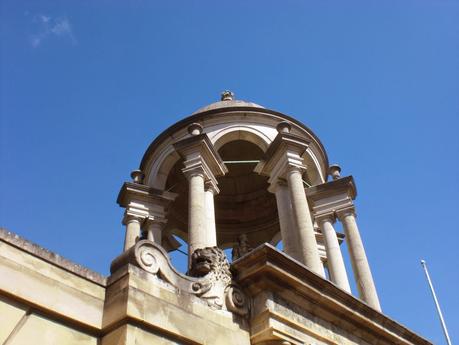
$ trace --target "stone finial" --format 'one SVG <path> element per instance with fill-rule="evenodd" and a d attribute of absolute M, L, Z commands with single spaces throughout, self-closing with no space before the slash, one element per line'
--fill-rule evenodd
<path fill-rule="evenodd" d="M 198 123 L 192 123 L 192 124 L 188 126 L 188 132 L 192 135 L 194 136 L 199 135 L 203 132 L 203 126 Z"/>
<path fill-rule="evenodd" d="M 234 93 L 228 90 L 226 90 L 221 93 L 221 101 L 232 101 L 234 98 Z"/>
<path fill-rule="evenodd" d="M 276 128 L 279 133 L 290 133 L 291 128 L 291 124 L 289 123 L 290 122 L 284 121 L 278 124 Z"/>
<path fill-rule="evenodd" d="M 131 178 L 132 178 L 134 183 L 141 184 L 143 184 L 143 182 L 145 175 L 141 170 L 135 170 L 131 172 Z"/>
<path fill-rule="evenodd" d="M 341 167 L 339 165 L 335 164 L 329 166 L 329 170 L 328 172 L 330 176 L 331 176 L 333 180 L 336 180 L 340 178 Z"/>

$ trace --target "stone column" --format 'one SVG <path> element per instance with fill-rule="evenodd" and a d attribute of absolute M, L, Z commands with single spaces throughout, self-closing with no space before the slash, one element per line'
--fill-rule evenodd
<path fill-rule="evenodd" d="M 151 218 L 147 218 L 144 224 L 144 231 L 145 231 L 147 235 L 147 239 L 160 245 L 162 245 L 162 230 L 166 222 L 166 219 Z"/>
<path fill-rule="evenodd" d="M 216 224 L 215 219 L 214 197 L 218 192 L 214 186 L 210 183 L 206 183 L 205 188 L 205 208 L 206 226 L 207 240 L 206 242 L 207 246 L 217 246 Z"/>
<path fill-rule="evenodd" d="M 277 206 L 282 241 L 283 243 L 283 251 L 287 254 L 294 258 L 298 259 L 300 257 L 300 253 L 296 244 L 298 243 L 294 229 L 292 209 L 289 191 L 287 184 L 285 181 L 278 180 L 278 181 L 270 186 L 269 191 L 275 194 Z"/>
<path fill-rule="evenodd" d="M 189 181 L 189 191 L 188 210 L 189 214 L 188 219 L 189 224 L 188 253 L 189 264 L 192 256 L 191 255 L 196 249 L 206 247 L 207 245 L 205 206 L 204 174 L 199 172 L 191 172 L 186 174 Z"/>
<path fill-rule="evenodd" d="M 124 251 L 126 251 L 135 245 L 136 241 L 140 234 L 141 220 L 140 218 L 135 216 L 126 214 L 123 220 L 123 225 L 124 223 L 126 227 L 126 231 L 124 245 Z"/>
<path fill-rule="evenodd" d="M 206 198 L 205 186 L 205 182 L 210 182 L 216 190 L 217 183 L 217 177 L 225 175 L 228 170 L 219 156 L 207 134 L 203 133 L 203 127 L 198 123 L 194 123 L 188 126 L 188 131 L 191 136 L 174 143 L 174 147 L 184 160 L 184 167 L 182 171 L 186 176 L 189 182 L 189 204 L 188 227 L 189 265 L 191 261 L 191 255 L 196 249 L 206 247 L 216 242 L 215 230 L 209 239 L 207 228 L 208 220 L 211 216 L 206 210 L 206 199 L 211 199 L 209 194 Z M 213 194 L 212 196 L 212 207 L 213 205 Z M 212 214 L 213 219 L 216 217 Z"/>
<path fill-rule="evenodd" d="M 324 215 L 326 216 L 316 217 L 316 219 L 322 232 L 326 248 L 328 269 L 332 283 L 333 282 L 342 289 L 351 294 L 351 291 L 345 267 L 336 232 L 333 226 L 334 219 L 333 215 Z"/>
<path fill-rule="evenodd" d="M 306 265 L 310 270 L 323 277 L 324 277 L 324 272 L 318 251 L 313 225 L 305 192 L 302 179 L 301 169 L 295 166 L 291 166 L 288 168 L 287 175 L 288 186 L 290 193 L 294 223 L 296 226 L 297 244 L 300 256 L 297 259 Z"/>
<path fill-rule="evenodd" d="M 380 305 L 375 286 L 368 262 L 364 248 L 357 225 L 355 218 L 354 209 L 349 209 L 344 211 L 338 212 L 338 217 L 343 225 L 351 260 L 360 298 L 370 306 L 376 310 L 381 311 Z"/>

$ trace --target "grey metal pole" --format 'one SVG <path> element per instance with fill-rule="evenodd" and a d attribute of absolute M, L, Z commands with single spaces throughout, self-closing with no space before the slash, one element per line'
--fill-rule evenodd
<path fill-rule="evenodd" d="M 421 265 L 422 265 L 432 294 L 436 307 L 440 320 L 446 340 L 446 341 L 448 345 L 452 345 L 443 316 L 440 307 L 439 303 L 437 298 L 428 272 L 427 265 L 425 260 L 421 260 Z"/>

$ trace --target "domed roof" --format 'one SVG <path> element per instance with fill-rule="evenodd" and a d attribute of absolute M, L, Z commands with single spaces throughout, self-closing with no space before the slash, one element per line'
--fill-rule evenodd
<path fill-rule="evenodd" d="M 265 109 L 264 107 L 255 103 L 245 101 L 241 100 L 234 100 L 234 94 L 230 91 L 224 91 L 221 95 L 221 100 L 217 102 L 212 103 L 199 109 L 192 114 L 193 115 L 204 112 L 212 110 L 224 108 L 239 107 L 251 107 Z"/>
<path fill-rule="evenodd" d="M 227 127 L 231 133 L 231 127 L 236 132 L 240 132 L 240 129 L 235 129 L 234 125 L 240 122 L 248 122 L 246 127 L 254 126 L 254 123 L 261 124 L 266 128 L 271 126 L 273 130 L 267 137 L 273 139 L 269 136 L 277 133 L 276 126 L 281 122 L 286 121 L 294 126 L 293 131 L 298 135 L 307 137 L 311 143 L 310 145 L 320 157 L 318 159 L 322 176 L 326 176 L 328 167 L 328 159 L 325 149 L 319 139 L 312 130 L 296 119 L 279 112 L 262 106 L 255 103 L 234 99 L 234 94 L 230 91 L 224 91 L 221 95 L 221 100 L 205 106 L 194 112 L 189 116 L 175 123 L 158 135 L 151 143 L 144 154 L 139 169 L 143 171 L 146 175 L 147 180 L 150 178 L 148 174 L 155 161 L 164 157 L 155 150 L 164 150 L 164 145 L 170 145 L 173 141 L 182 136 L 187 136 L 189 132 L 187 128 L 194 123 L 198 123 L 206 127 L 205 133 L 216 133 L 222 129 L 222 125 Z M 228 113 L 238 113 L 239 111 L 244 115 L 230 116 L 224 116 Z M 216 140 L 216 136 L 211 136 Z"/>

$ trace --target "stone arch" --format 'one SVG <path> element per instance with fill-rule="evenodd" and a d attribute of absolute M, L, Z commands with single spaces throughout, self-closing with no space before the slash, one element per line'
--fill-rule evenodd
<path fill-rule="evenodd" d="M 152 187 L 157 189 L 164 190 L 166 186 L 166 182 L 170 171 L 172 168 L 180 158 L 179 154 L 177 153 L 172 145 L 169 145 L 159 156 L 153 163 L 149 172 L 146 184 Z"/>
<path fill-rule="evenodd" d="M 261 129 L 265 128 L 269 128 L 269 126 L 260 127 L 260 125 L 239 125 L 229 125 L 215 131 L 211 130 L 207 132 L 211 141 L 213 144 L 216 151 L 218 151 L 224 144 L 237 140 L 242 140 L 250 142 L 256 145 L 265 153 L 273 139 Z M 164 190 L 169 172 L 175 164 L 180 158 L 180 157 L 172 145 L 169 145 L 161 151 L 156 159 L 152 162 L 151 167 L 147 173 L 146 184 L 158 189 Z"/>
<path fill-rule="evenodd" d="M 210 138 L 213 144 L 216 151 L 217 151 L 224 145 L 232 141 L 238 140 L 242 140 L 250 142 L 256 145 L 265 153 L 272 140 L 270 137 L 256 126 L 244 125 L 231 125 L 225 127 L 218 131 L 214 132 Z"/>
<path fill-rule="evenodd" d="M 326 175 L 325 177 L 323 176 L 321 166 L 319 161 L 317 157 L 313 151 L 309 147 L 304 154 L 303 157 L 307 166 L 308 166 L 308 176 L 311 180 L 312 185 L 317 185 L 326 182 Z M 313 165 L 313 169 L 311 169 L 311 165 Z"/>

